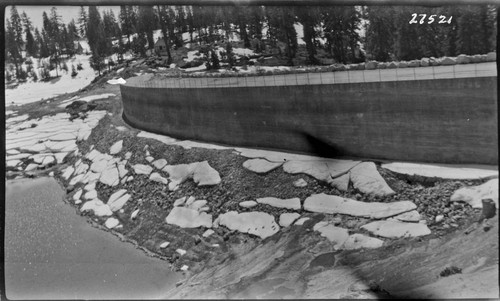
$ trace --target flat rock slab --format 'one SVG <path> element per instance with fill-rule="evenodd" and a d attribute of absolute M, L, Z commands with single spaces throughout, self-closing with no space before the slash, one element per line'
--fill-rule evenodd
<path fill-rule="evenodd" d="M 143 131 L 141 131 L 137 136 L 137 137 L 148 138 L 154 139 L 166 144 L 171 144 L 179 140 L 167 136 L 151 133 Z"/>
<path fill-rule="evenodd" d="M 80 211 L 93 211 L 96 216 L 111 216 L 113 213 L 107 204 L 104 204 L 101 200 L 97 199 L 94 199 L 83 204 L 83 205 L 80 209 Z"/>
<path fill-rule="evenodd" d="M 366 230 L 378 236 L 389 238 L 397 238 L 414 237 L 427 235 L 431 233 L 430 229 L 425 224 L 417 223 L 408 223 L 396 221 L 375 221 L 368 224 L 362 226 L 361 228 Z"/>
<path fill-rule="evenodd" d="M 235 148 L 235 151 L 239 153 L 241 156 L 249 158 L 260 158 L 265 159 L 271 162 L 282 163 L 287 161 L 296 160 L 318 160 L 318 157 L 296 154 L 282 152 L 265 150 L 260 149 L 240 148 Z"/>
<path fill-rule="evenodd" d="M 157 160 L 153 162 L 152 161 L 152 165 L 156 168 L 160 170 L 164 168 L 168 163 L 166 159 L 159 159 Z"/>
<path fill-rule="evenodd" d="M 252 201 L 244 201 L 239 203 L 239 206 L 246 208 L 251 208 L 256 206 L 259 204 L 255 201 L 251 200 Z"/>
<path fill-rule="evenodd" d="M 194 209 L 182 207 L 174 207 L 167 217 L 166 220 L 166 223 L 176 225 L 183 228 L 196 228 L 201 227 L 212 228 L 212 215 L 204 212 L 200 212 Z"/>
<path fill-rule="evenodd" d="M 153 168 L 151 166 L 142 164 L 137 164 L 133 166 L 134 172 L 137 174 L 141 174 L 148 175 L 152 172 Z"/>
<path fill-rule="evenodd" d="M 300 217 L 300 214 L 298 213 L 284 213 L 280 215 L 279 220 L 279 225 L 283 227 L 287 227 L 289 226 L 296 220 Z"/>
<path fill-rule="evenodd" d="M 360 163 L 360 161 L 343 160 L 327 159 L 320 159 L 316 158 L 315 160 L 307 160 L 301 161 L 297 160 L 287 161 L 283 166 L 284 171 L 291 174 L 297 174 L 302 173 L 307 174 L 321 181 L 329 183 L 335 178 L 341 175 L 346 173 L 354 167 Z"/>
<path fill-rule="evenodd" d="M 499 201 L 498 203 L 499 195 L 499 182 L 498 178 L 488 181 L 478 186 L 465 187 L 461 188 L 454 192 L 449 201 L 460 201 L 465 202 L 469 204 L 474 208 L 482 208 L 482 199 L 492 199 L 495 203 L 497 211 L 499 207 Z"/>
<path fill-rule="evenodd" d="M 295 225 L 303 225 L 306 221 L 310 219 L 309 217 L 305 217 L 298 219 L 295 223 Z"/>
<path fill-rule="evenodd" d="M 214 222 L 214 227 L 221 225 L 226 227 L 232 230 L 236 230 L 240 232 L 252 234 L 258 236 L 263 239 L 273 235 L 279 231 L 280 227 L 276 223 L 273 216 L 264 212 L 249 212 L 239 213 L 235 211 L 230 211 L 220 215 Z"/>
<path fill-rule="evenodd" d="M 67 180 L 71 177 L 75 170 L 74 167 L 70 166 L 68 166 L 63 173 L 62 176 L 65 180 Z"/>
<path fill-rule="evenodd" d="M 160 175 L 160 174 L 156 172 L 152 172 L 149 178 L 152 182 L 153 181 L 167 185 L 169 181 L 165 178 Z"/>
<path fill-rule="evenodd" d="M 342 247 L 349 237 L 349 234 L 347 229 L 342 228 L 329 224 L 325 222 L 318 222 L 313 228 L 314 231 L 320 232 L 321 236 L 326 237 L 330 242 L 334 243 L 334 249 L 338 249 L 342 248 Z"/>
<path fill-rule="evenodd" d="M 370 237 L 365 235 L 356 233 L 357 234 L 350 235 L 348 239 L 345 242 L 343 248 L 349 250 L 365 248 L 373 249 L 378 248 L 383 246 L 384 242 L 384 241 L 377 238 Z"/>
<path fill-rule="evenodd" d="M 301 178 L 293 182 L 293 186 L 299 188 L 305 187 L 309 184 L 303 179 Z"/>
<path fill-rule="evenodd" d="M 256 173 L 266 173 L 271 171 L 281 166 L 283 163 L 270 162 L 270 161 L 263 159 L 252 159 L 248 160 L 243 163 L 243 167 L 244 167 L 249 170 Z"/>
<path fill-rule="evenodd" d="M 390 170 L 397 173 L 412 175 L 417 175 L 427 177 L 435 177 L 447 179 L 478 179 L 495 176 L 498 177 L 498 166 L 493 167 L 475 168 L 464 165 L 425 164 L 405 163 L 396 162 L 394 163 L 382 164 L 382 168 Z"/>
<path fill-rule="evenodd" d="M 119 221 L 119 220 L 115 218 L 111 217 L 106 220 L 105 225 L 108 229 L 112 229 L 116 227 L 117 225 L 118 227 Z"/>
<path fill-rule="evenodd" d="M 123 145 L 123 140 L 120 140 L 113 144 L 110 148 L 109 153 L 112 155 L 118 154 L 122 149 Z"/>
<path fill-rule="evenodd" d="M 165 166 L 162 170 L 169 174 L 169 179 L 171 182 L 169 185 L 169 189 L 172 190 L 176 189 L 177 186 L 182 183 L 188 179 L 191 179 L 200 186 L 215 185 L 220 183 L 221 179 L 218 172 L 209 165 L 207 161 L 201 162 L 196 162 L 188 164 L 170 165 Z"/>
<path fill-rule="evenodd" d="M 350 170 L 350 179 L 352 182 L 354 187 L 363 193 L 375 195 L 380 196 L 387 196 L 395 194 L 395 193 L 387 184 L 378 171 L 375 164 L 372 162 L 363 162 Z"/>
<path fill-rule="evenodd" d="M 411 210 L 413 211 L 406 212 L 399 215 L 394 216 L 393 218 L 400 221 L 409 222 L 418 222 L 422 219 L 420 214 L 415 210 Z"/>
<path fill-rule="evenodd" d="M 118 169 L 114 166 L 112 167 L 107 169 L 100 174 L 99 181 L 104 184 L 111 186 L 115 186 L 119 184 L 120 179 L 119 177 L 119 173 Z"/>
<path fill-rule="evenodd" d="M 132 195 L 125 193 L 128 191 L 125 189 L 121 189 L 112 194 L 108 200 L 107 204 L 112 211 L 114 212 L 120 210 L 130 198 L 131 196 Z"/>
<path fill-rule="evenodd" d="M 298 198 L 285 199 L 281 199 L 273 197 L 267 197 L 263 198 L 258 198 L 256 201 L 261 204 L 266 204 L 275 207 L 280 208 L 284 208 L 296 210 L 300 210 L 301 206 L 300 199 Z"/>
<path fill-rule="evenodd" d="M 198 184 L 198 186 L 216 185 L 220 183 L 221 179 L 219 173 L 209 165 L 207 161 L 202 161 L 204 162 L 199 162 L 194 170 L 193 179 L 194 182 Z"/>
<path fill-rule="evenodd" d="M 344 214 L 354 216 L 366 217 L 379 219 L 381 218 L 385 218 L 416 209 L 417 207 L 412 201 L 401 201 L 389 203 L 374 202 L 368 203 L 358 201 L 337 196 L 329 195 L 323 193 L 309 196 L 304 202 L 304 209 L 308 211 L 331 214 Z"/>
<path fill-rule="evenodd" d="M 350 174 L 348 173 L 345 174 L 340 176 L 330 181 L 330 185 L 336 188 L 340 191 L 348 192 L 348 189 L 350 181 Z"/>

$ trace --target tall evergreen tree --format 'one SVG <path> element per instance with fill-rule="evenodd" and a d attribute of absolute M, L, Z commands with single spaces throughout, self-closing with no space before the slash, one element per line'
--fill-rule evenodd
<path fill-rule="evenodd" d="M 14 63 L 16 72 L 16 78 L 19 78 L 20 73 L 19 66 L 21 59 L 20 47 L 18 45 L 16 39 L 16 33 L 14 28 L 12 25 L 11 21 L 7 19 L 6 22 L 6 35 L 5 40 L 6 58 L 10 61 Z"/>
<path fill-rule="evenodd" d="M 24 11 L 21 15 L 21 18 L 23 23 L 25 35 L 26 45 L 26 50 L 27 56 L 37 56 L 38 49 L 37 44 L 34 37 L 32 32 L 33 30 L 32 22 L 26 14 Z"/>
<path fill-rule="evenodd" d="M 119 16 L 122 34 L 127 35 L 129 46 L 131 42 L 130 37 L 132 34 L 136 32 L 136 27 L 135 29 L 136 21 L 136 16 L 134 10 L 132 6 L 120 6 L 120 12 Z"/>
<path fill-rule="evenodd" d="M 288 60 L 288 65 L 293 65 L 293 58 L 295 57 L 298 46 L 297 39 L 297 34 L 294 27 L 295 20 L 295 16 L 292 9 L 289 7 L 268 7 L 266 10 L 266 15 L 268 22 L 268 35 L 271 40 L 283 42 L 285 46 L 285 54 Z"/>
<path fill-rule="evenodd" d="M 100 76 L 100 72 L 103 67 L 103 62 L 105 57 L 110 50 L 109 44 L 107 42 L 103 24 L 100 14 L 96 6 L 89 6 L 88 22 L 87 31 L 87 36 L 90 48 L 92 53 L 91 61 L 91 65 L 93 69 L 98 71 Z"/>
<path fill-rule="evenodd" d="M 148 45 L 148 49 L 154 49 L 155 42 L 153 38 L 153 32 L 157 27 L 156 13 L 155 14 L 152 6 L 139 6 L 138 14 L 137 27 L 138 32 L 146 34 Z"/>
<path fill-rule="evenodd" d="M 305 41 L 308 54 L 307 62 L 310 64 L 317 64 L 318 60 L 315 58 L 316 52 L 316 36 L 317 38 L 316 28 L 319 24 L 320 18 L 320 9 L 317 7 L 312 7 L 307 6 L 303 7 L 297 7 L 295 12 L 298 18 L 298 21 L 302 24 L 303 28 L 303 40 Z"/>
<path fill-rule="evenodd" d="M 87 12 L 84 6 L 81 6 L 80 9 L 78 21 L 79 29 L 79 36 L 83 38 L 85 38 L 87 35 L 88 17 Z"/>
<path fill-rule="evenodd" d="M 171 45 L 171 40 L 168 34 L 167 28 L 170 27 L 171 20 L 169 19 L 167 15 L 167 11 L 164 5 L 157 5 L 157 7 L 158 19 L 162 34 L 164 42 L 165 42 L 167 53 L 167 64 L 169 65 L 172 63 L 171 50 L 170 51 Z"/>

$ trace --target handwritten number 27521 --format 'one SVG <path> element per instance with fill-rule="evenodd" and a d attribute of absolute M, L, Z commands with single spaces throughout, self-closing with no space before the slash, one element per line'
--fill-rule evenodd
<path fill-rule="evenodd" d="M 437 15 L 433 14 L 428 16 L 427 14 L 419 14 L 413 13 L 412 16 L 411 21 L 410 19 L 409 24 L 426 24 L 424 23 L 430 24 L 434 23 L 436 20 L 439 24 L 443 24 L 448 23 L 446 24 L 451 24 L 451 23 L 453 16 L 450 16 L 447 20 L 447 16 L 441 15 L 436 19 Z M 427 18 L 427 23 L 426 21 Z"/>

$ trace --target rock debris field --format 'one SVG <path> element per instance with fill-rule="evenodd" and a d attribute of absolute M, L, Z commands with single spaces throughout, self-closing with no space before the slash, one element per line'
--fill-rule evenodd
<path fill-rule="evenodd" d="M 65 112 L 36 119 L 7 110 L 6 135 L 6 158 L 7 178 L 31 177 L 45 173 L 55 177 L 66 187 L 67 201 L 96 225 L 112 232 L 148 251 L 170 261 L 178 271 L 200 270 L 211 253 L 222 259 L 231 243 L 253 240 L 259 242 L 298 227 L 308 227 L 318 239 L 328 241 L 334 250 L 378 249 L 391 244 L 393 240 L 423 238 L 466 226 L 465 220 L 482 207 L 482 199 L 491 199 L 498 209 L 498 170 L 397 162 L 383 163 L 359 160 L 333 159 L 265 150 L 222 146 L 173 138 L 132 129 L 124 124 L 113 110 L 89 110 L 76 116 Z M 109 94 L 91 96 L 86 102 L 98 102 L 110 98 Z M 72 100 L 64 100 L 59 107 L 70 104 Z"/>

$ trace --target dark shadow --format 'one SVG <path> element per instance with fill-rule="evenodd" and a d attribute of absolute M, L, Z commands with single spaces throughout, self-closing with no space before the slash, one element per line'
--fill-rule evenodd
<path fill-rule="evenodd" d="M 315 155 L 322 157 L 331 158 L 346 157 L 350 155 L 345 149 L 336 145 L 329 143 L 310 134 L 306 132 L 302 132 L 302 134 L 309 145 L 310 152 Z"/>

